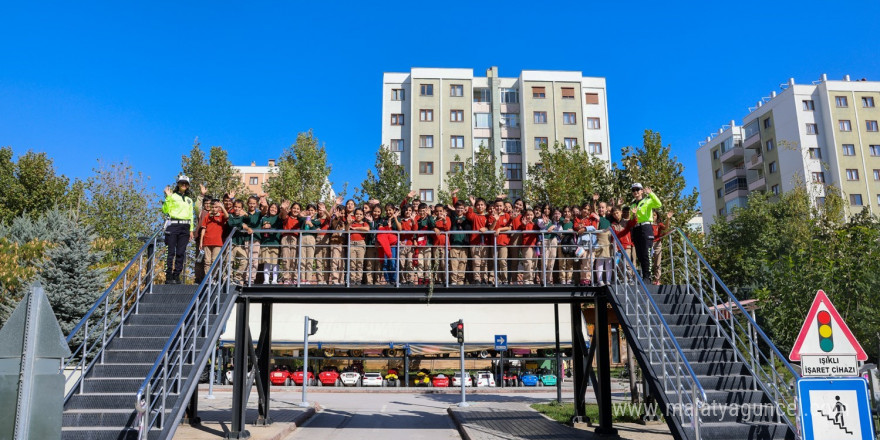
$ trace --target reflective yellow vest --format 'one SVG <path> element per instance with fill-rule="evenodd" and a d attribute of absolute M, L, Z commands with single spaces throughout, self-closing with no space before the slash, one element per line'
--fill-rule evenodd
<path fill-rule="evenodd" d="M 178 193 L 173 193 L 167 196 L 163 204 L 162 210 L 165 215 L 174 220 L 186 220 L 190 221 L 190 231 L 193 231 L 195 227 L 193 220 L 194 220 L 194 204 L 193 200 Z"/>

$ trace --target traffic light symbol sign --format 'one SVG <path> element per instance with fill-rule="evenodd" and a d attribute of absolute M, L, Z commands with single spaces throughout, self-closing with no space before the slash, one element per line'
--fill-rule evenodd
<path fill-rule="evenodd" d="M 828 311 L 823 310 L 817 313 L 816 317 L 819 335 L 819 340 L 821 351 L 828 353 L 832 351 L 834 347 L 833 338 L 833 331 L 831 325 L 831 317 Z"/>

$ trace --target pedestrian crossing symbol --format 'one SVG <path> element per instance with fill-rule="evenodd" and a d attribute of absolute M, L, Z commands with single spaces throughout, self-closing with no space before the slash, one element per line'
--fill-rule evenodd
<path fill-rule="evenodd" d="M 866 381 L 861 378 L 846 378 L 830 379 L 806 378 L 798 381 L 799 410 L 804 440 L 858 440 L 874 438 Z"/>

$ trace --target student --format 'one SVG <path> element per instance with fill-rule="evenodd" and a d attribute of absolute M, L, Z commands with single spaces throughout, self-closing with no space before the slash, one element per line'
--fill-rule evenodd
<path fill-rule="evenodd" d="M 578 211 L 580 216 L 576 219 L 574 227 L 579 236 L 578 243 L 583 252 L 579 255 L 580 267 L 579 273 L 580 277 L 579 284 L 582 286 L 589 286 L 592 282 L 592 276 L 597 240 L 595 231 L 598 229 L 598 222 L 593 214 L 591 204 L 584 204 L 582 208 Z"/>
<path fill-rule="evenodd" d="M 651 266 L 650 251 L 653 244 L 654 237 L 653 232 L 653 209 L 661 208 L 662 204 L 658 197 L 653 193 L 650 187 L 645 188 L 639 183 L 634 183 L 631 188 L 635 201 L 631 206 L 631 211 L 633 216 L 636 220 L 637 226 L 632 230 L 633 241 L 638 259 L 641 274 L 643 279 L 648 279 L 651 274 Z"/>
<path fill-rule="evenodd" d="M 573 279 L 573 273 L 574 255 L 573 251 L 576 244 L 576 239 L 574 231 L 574 220 L 572 217 L 572 211 L 570 207 L 565 207 L 562 213 L 562 217 L 559 223 L 562 234 L 560 242 L 560 249 L 562 249 L 559 256 L 560 280 L 560 284 L 571 284 Z"/>
<path fill-rule="evenodd" d="M 492 214 L 492 229 L 496 234 L 494 238 L 496 251 L 495 260 L 497 264 L 496 270 L 499 284 L 508 284 L 509 280 L 508 271 L 509 269 L 508 260 L 510 256 L 510 236 L 507 232 L 511 230 L 511 215 L 506 210 L 505 203 L 499 198 L 494 201 L 494 210 Z"/>
<path fill-rule="evenodd" d="M 492 257 L 491 252 L 491 236 L 485 234 L 489 229 L 488 225 L 489 219 L 486 201 L 482 198 L 469 197 L 472 206 L 468 208 L 466 215 L 474 230 L 480 232 L 471 234 L 470 240 L 471 252 L 471 257 L 473 261 L 473 282 L 476 284 L 488 284 L 492 278 L 489 272 L 489 261 Z"/>
<path fill-rule="evenodd" d="M 223 244 L 223 233 L 228 220 L 228 214 L 222 202 L 218 200 L 213 200 L 211 204 L 211 209 L 209 214 L 204 217 L 201 224 L 200 250 L 204 251 L 204 266 L 208 270 L 218 256 Z"/>
<path fill-rule="evenodd" d="M 429 243 L 429 236 L 423 233 L 414 235 L 414 258 L 416 263 L 417 283 L 421 285 L 430 283 L 430 279 L 432 276 L 432 249 Z M 434 218 L 431 215 L 430 208 L 427 203 L 422 202 L 418 206 L 418 215 L 416 219 L 417 230 L 422 231 L 432 231 Z"/>
<path fill-rule="evenodd" d="M 305 232 L 318 230 L 322 226 L 322 221 L 317 217 L 316 206 L 312 204 L 308 204 L 303 216 L 298 218 L 299 228 L 303 231 L 300 237 L 301 243 L 299 244 L 301 253 L 299 257 L 301 278 L 299 284 L 311 284 L 316 281 L 315 274 L 316 265 L 315 260 L 316 237 L 315 232 Z"/>
<path fill-rule="evenodd" d="M 329 279 L 326 280 L 331 284 L 342 284 L 345 278 L 344 271 L 346 270 L 345 237 L 343 232 L 333 232 L 328 234 L 330 238 L 328 242 L 329 246 L 329 265 L 325 266 L 329 271 Z M 337 205 L 334 209 L 334 213 L 329 222 L 329 230 L 336 231 L 343 231 L 347 229 L 348 224 L 344 205 Z"/>
<path fill-rule="evenodd" d="M 298 261 L 298 251 L 299 233 L 283 233 L 281 241 L 281 252 L 282 282 L 286 284 L 299 283 L 296 274 L 299 266 Z M 280 217 L 282 224 L 282 229 L 289 230 L 298 230 L 300 225 L 299 218 L 301 211 L 301 206 L 298 202 L 282 201 L 279 218 Z"/>
<path fill-rule="evenodd" d="M 450 235 L 449 252 L 451 285 L 460 285 L 464 284 L 467 272 L 468 260 L 468 246 L 470 242 L 470 234 L 464 233 L 455 233 L 455 231 L 470 231 L 473 227 L 471 221 L 468 219 L 465 204 L 461 201 L 454 201 L 453 214 L 450 219 Z"/>
<path fill-rule="evenodd" d="M 393 204 L 389 203 L 385 205 L 386 218 L 379 219 L 376 236 L 377 258 L 381 260 L 384 279 L 380 284 L 397 284 L 398 258 L 398 235 L 391 231 L 401 231 L 401 224 L 398 218 L 399 213 Z"/>
<path fill-rule="evenodd" d="M 275 202 L 268 206 L 268 211 L 260 220 L 261 227 L 262 231 L 259 236 L 261 244 L 260 261 L 263 265 L 263 284 L 278 284 L 278 263 L 281 234 L 277 232 L 268 232 L 265 230 L 280 229 L 282 225 L 279 216 L 279 207 Z"/>
<path fill-rule="evenodd" d="M 595 258 L 593 266 L 594 274 L 594 285 L 599 286 L 603 286 L 607 284 L 611 284 L 614 250 L 613 241 L 611 235 L 611 222 L 606 218 L 607 210 L 607 202 L 599 202 L 596 207 L 593 217 L 596 221 L 597 237 Z M 598 195 L 594 193 L 594 200 L 598 200 Z"/>
<path fill-rule="evenodd" d="M 414 279 L 414 236 L 411 232 L 400 234 L 400 239 L 398 247 L 399 261 L 399 265 L 401 273 L 401 283 L 412 284 Z M 403 215 L 403 219 L 399 221 L 401 231 L 414 231 L 418 229 L 418 225 L 414 208 L 410 205 L 406 205 L 401 208 Z"/>
<path fill-rule="evenodd" d="M 318 210 L 317 215 L 321 222 L 316 238 L 315 256 L 316 260 L 316 273 L 318 282 L 329 283 L 331 271 L 330 256 L 331 250 L 330 239 L 331 235 L 323 231 L 329 230 L 330 226 L 331 215 L 323 202 L 316 205 Z"/>
<path fill-rule="evenodd" d="M 230 214 L 227 223 L 230 229 L 238 229 L 233 236 L 231 240 L 234 275 L 233 280 L 235 283 L 244 284 L 246 279 L 246 269 L 248 265 L 247 261 L 248 257 L 247 244 L 250 236 L 253 232 L 251 228 L 245 224 L 246 214 L 244 207 L 244 202 L 236 199 L 233 203 L 233 209 Z"/>
<path fill-rule="evenodd" d="M 534 270 L 535 258 L 534 253 L 537 242 L 540 229 L 534 221 L 534 210 L 526 209 L 523 215 L 520 223 L 518 229 L 522 233 L 521 238 L 523 267 L 523 284 L 534 284 L 535 278 Z"/>
<path fill-rule="evenodd" d="M 351 284 L 362 284 L 363 278 L 364 259 L 367 247 L 366 240 L 366 233 L 371 229 L 369 223 L 365 221 L 363 210 L 356 208 L 354 212 L 354 219 L 351 223 L 347 224 L 347 229 L 350 231 L 348 247 L 350 266 L 349 280 Z"/>
<path fill-rule="evenodd" d="M 214 199 L 210 195 L 206 195 L 205 190 L 203 185 L 201 184 L 202 194 L 199 198 L 201 208 L 198 213 L 198 225 L 200 225 L 196 235 L 200 242 L 203 230 L 201 226 L 204 220 L 212 210 L 213 203 Z M 204 279 L 206 267 L 204 258 L 196 258 L 194 262 L 194 280 L 197 285 Z M 199 248 L 201 251 L 201 245 L 199 244 Z"/>
<path fill-rule="evenodd" d="M 620 208 L 615 206 L 611 212 L 611 228 L 621 243 L 624 253 L 634 266 L 636 265 L 636 256 L 632 241 L 631 234 L 632 228 L 636 226 L 636 220 L 628 218 L 630 217 L 629 207 Z M 621 256 L 620 267 L 618 271 L 618 275 L 622 275 L 621 269 L 625 268 L 630 277 L 634 274 L 624 260 L 624 256 Z"/>
<path fill-rule="evenodd" d="M 435 269 L 435 282 L 443 284 L 447 282 L 446 276 L 447 266 L 446 261 L 448 250 L 448 242 L 446 233 L 451 229 L 451 222 L 447 215 L 446 208 L 441 204 L 437 204 L 434 208 L 435 215 L 432 218 L 430 226 L 434 232 L 432 239 L 432 247 L 433 266 Z"/>
<path fill-rule="evenodd" d="M 244 225 L 248 226 L 251 235 L 247 241 L 246 245 L 250 250 L 250 255 L 248 259 L 247 274 L 248 283 L 255 282 L 259 267 L 260 244 L 259 237 L 253 236 L 253 230 L 261 228 L 260 220 L 262 216 L 261 211 L 257 209 L 260 203 L 261 198 L 254 196 L 250 196 L 247 200 L 246 206 L 247 210 L 245 214 Z"/>
<path fill-rule="evenodd" d="M 166 197 L 161 210 L 167 217 L 165 232 L 165 240 L 168 250 L 166 265 L 166 284 L 180 284 L 180 276 L 185 263 L 187 243 L 194 238 L 194 202 L 189 191 L 190 185 L 189 177 L 183 175 L 179 175 L 175 188 L 166 187 L 164 191 Z"/>
<path fill-rule="evenodd" d="M 510 235 L 508 267 L 510 271 L 517 275 L 511 275 L 510 282 L 520 283 L 523 281 L 522 273 L 523 269 L 521 241 L 522 234 L 518 232 Z M 510 227 L 512 231 L 518 231 L 522 221 L 522 216 L 525 206 L 522 199 L 517 199 L 512 206 Z"/>
<path fill-rule="evenodd" d="M 537 223 L 543 232 L 544 230 L 543 239 L 543 258 L 542 256 L 543 268 L 542 277 L 546 277 L 546 283 L 551 285 L 554 281 L 554 268 L 557 256 L 561 225 L 561 213 L 560 209 L 550 208 L 548 204 L 543 209 L 542 219 Z M 550 213 L 548 220 L 548 213 Z"/>
<path fill-rule="evenodd" d="M 365 217 L 365 221 L 372 232 L 365 234 L 365 243 L 366 247 L 364 260 L 364 264 L 366 275 L 366 284 L 378 284 L 382 278 L 381 271 L 381 261 L 379 260 L 376 245 L 376 233 L 381 217 L 381 207 L 377 204 L 370 206 L 371 213 L 369 217 Z"/>

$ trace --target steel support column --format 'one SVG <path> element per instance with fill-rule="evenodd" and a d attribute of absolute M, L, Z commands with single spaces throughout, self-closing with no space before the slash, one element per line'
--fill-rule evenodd
<path fill-rule="evenodd" d="M 564 375 L 564 368 L 561 368 L 560 331 L 559 326 L 559 305 L 554 303 L 554 318 L 555 340 L 555 359 L 556 365 L 554 374 L 557 378 L 556 386 L 557 390 L 557 402 L 561 404 L 562 402 L 562 383 Z"/>
<path fill-rule="evenodd" d="M 571 421 L 579 423 L 585 421 L 585 397 L 587 364 L 584 351 L 585 345 L 582 327 L 582 305 L 578 303 L 572 303 L 570 306 L 572 342 L 572 372 L 574 396 L 574 415 Z"/>
<path fill-rule="evenodd" d="M 261 314 L 261 329 L 258 344 L 258 357 L 257 366 L 260 373 L 259 378 L 265 395 L 261 395 L 258 407 L 258 418 L 256 422 L 257 425 L 265 426 L 270 425 L 272 421 L 269 416 L 270 395 L 269 370 L 269 366 L 271 354 L 272 330 L 272 318 L 273 302 L 262 303 Z"/>
<path fill-rule="evenodd" d="M 232 422 L 229 431 L 226 436 L 227 439 L 245 439 L 250 438 L 250 433 L 245 429 L 246 399 L 248 380 L 247 376 L 248 368 L 248 318 L 250 301 L 246 298 L 236 304 L 236 319 L 233 376 Z"/>
<path fill-rule="evenodd" d="M 595 344 L 597 352 L 598 383 L 596 389 L 599 417 L 599 425 L 594 432 L 598 435 L 605 436 L 617 436 L 617 430 L 613 428 L 610 380 L 610 342 L 608 332 L 608 310 L 606 292 L 597 295 L 595 303 L 595 341 L 591 341 L 591 347 Z"/>
<path fill-rule="evenodd" d="M 188 424 L 192 426 L 196 426 L 201 424 L 201 420 L 198 416 L 198 400 L 199 392 L 198 387 L 195 387 L 188 403 L 184 416 L 181 420 L 181 424 Z"/>

